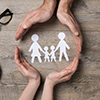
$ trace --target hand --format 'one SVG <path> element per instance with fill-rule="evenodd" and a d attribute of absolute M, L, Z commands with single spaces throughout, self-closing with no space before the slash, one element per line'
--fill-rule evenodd
<path fill-rule="evenodd" d="M 15 52 L 15 61 L 17 65 L 19 70 L 23 75 L 29 79 L 29 83 L 32 83 L 37 82 L 37 84 L 40 84 L 40 75 L 36 69 L 35 69 L 25 60 L 21 54 L 19 49 L 17 48 L 19 47 L 16 47 Z"/>
<path fill-rule="evenodd" d="M 56 84 L 70 80 L 70 79 L 77 69 L 79 59 L 78 55 L 77 57 L 75 57 L 73 61 L 67 68 L 62 70 L 58 72 L 56 71 L 49 74 L 46 78 L 46 82 L 50 84 L 49 85 L 55 86 Z"/>
<path fill-rule="evenodd" d="M 61 0 L 58 8 L 57 15 L 58 18 L 61 23 L 69 27 L 73 34 L 76 47 L 77 54 L 80 54 L 82 45 L 82 36 L 80 28 L 77 22 L 70 9 L 72 4 L 72 1 L 74 0 Z"/>
<path fill-rule="evenodd" d="M 15 40 L 17 40 L 21 38 L 29 29 L 33 24 L 40 23 L 44 22 L 50 19 L 54 11 L 56 4 L 56 0 L 45 0 L 45 3 L 40 7 L 39 8 L 32 11 L 26 14 L 25 18 L 22 20 L 18 26 L 17 32 L 16 33 Z"/>

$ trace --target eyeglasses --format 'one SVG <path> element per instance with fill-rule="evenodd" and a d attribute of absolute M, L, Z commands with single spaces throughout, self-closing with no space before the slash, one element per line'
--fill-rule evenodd
<path fill-rule="evenodd" d="M 0 24 L 5 25 L 7 24 L 12 20 L 13 14 L 9 9 L 7 9 L 1 14 L 0 15 Z"/>

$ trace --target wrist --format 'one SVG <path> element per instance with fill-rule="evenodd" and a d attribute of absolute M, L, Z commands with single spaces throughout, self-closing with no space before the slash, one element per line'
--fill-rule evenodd
<path fill-rule="evenodd" d="M 47 9 L 52 13 L 54 12 L 56 6 L 57 0 L 44 0 L 44 2 L 43 7 Z"/>
<path fill-rule="evenodd" d="M 29 83 L 30 85 L 34 85 L 35 84 L 37 86 L 41 85 L 40 84 L 40 79 L 41 81 L 40 77 L 37 79 L 29 79 Z"/>
<path fill-rule="evenodd" d="M 51 81 L 53 80 L 51 80 L 47 77 L 46 76 L 45 85 L 47 85 L 52 88 L 55 86 L 54 82 Z"/>
<path fill-rule="evenodd" d="M 64 10 L 62 11 L 67 12 L 71 9 L 72 5 L 72 4 L 74 0 L 61 0 L 59 4 L 59 6 L 58 10 Z"/>

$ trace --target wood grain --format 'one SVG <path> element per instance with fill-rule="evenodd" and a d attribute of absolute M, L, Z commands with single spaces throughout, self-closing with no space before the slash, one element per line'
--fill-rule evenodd
<path fill-rule="evenodd" d="M 31 28 L 24 37 L 20 40 L 16 42 L 15 40 L 15 36 L 18 24 L 23 19 L 26 14 L 32 10 L 37 8 L 43 4 L 43 0 L 19 0 L 21 1 L 15 0 L 0 0 L 0 12 L 4 11 L 8 7 L 14 14 L 12 21 L 7 25 L 5 26 L 0 26 L 0 72 L 2 72 L 2 76 L 0 82 L 0 100 L 17 100 L 20 95 L 26 86 L 28 82 L 28 80 L 19 72 L 17 67 L 14 61 L 14 51 L 16 46 L 18 46 L 22 51 L 24 56 L 30 64 L 31 62 L 31 53 L 27 52 L 32 42 L 30 38 L 33 33 L 38 34 L 40 38 L 39 37 L 39 41 L 38 41 L 42 48 L 46 45 L 49 47 L 53 44 L 55 47 L 59 41 L 58 37 L 57 39 L 57 34 L 62 31 L 65 32 L 66 36 L 65 42 L 66 41 L 72 49 L 68 51 L 68 54 L 70 61 L 66 63 L 65 59 L 60 63 L 61 62 L 45 63 L 39 64 L 37 59 L 36 59 L 34 64 L 32 64 L 40 73 L 42 77 L 43 80 L 41 85 L 36 95 L 35 100 L 40 100 L 42 92 L 43 87 L 43 83 L 45 79 L 45 78 L 49 73 L 53 71 L 58 70 L 58 71 L 66 67 L 72 62 L 73 58 L 77 55 L 75 49 L 75 45 L 72 33 L 70 31 L 67 27 L 63 25 L 57 20 L 56 16 L 54 16 L 48 21 L 42 24 L 37 24 L 32 26 Z M 77 72 L 76 72 L 72 78 L 69 82 L 62 83 L 55 86 L 54 93 L 54 100 L 100 100 L 100 0 L 76 0 L 73 5 L 72 11 L 80 25 L 82 32 L 84 41 L 83 43 L 83 47 L 82 52 L 80 56 L 80 60 Z M 58 61 L 59 53 L 57 51 L 56 55 Z M 42 53 L 42 59 L 44 62 L 44 56 Z"/>

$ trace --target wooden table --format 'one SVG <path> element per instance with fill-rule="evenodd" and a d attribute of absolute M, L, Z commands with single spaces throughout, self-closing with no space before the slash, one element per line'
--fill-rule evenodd
<path fill-rule="evenodd" d="M 77 54 L 76 53 L 74 41 L 73 36 L 69 29 L 65 26 L 60 23 L 56 17 L 57 16 L 54 16 L 48 21 L 42 24 L 37 24 L 32 26 L 31 28 L 24 37 L 20 40 L 16 42 L 14 37 L 16 33 L 17 27 L 19 23 L 24 17 L 27 13 L 34 9 L 38 8 L 43 2 L 42 0 L 0 0 L 0 12 L 4 11 L 8 7 L 14 14 L 12 21 L 7 25 L 5 26 L 0 26 L 0 64 L 2 72 L 2 75 L 0 83 L 0 100 L 17 100 L 20 95 L 26 86 L 28 82 L 28 80 L 19 72 L 14 60 L 14 51 L 16 46 L 18 46 L 22 51 L 24 56 L 27 60 L 34 67 L 39 71 L 42 77 L 42 82 L 40 87 L 35 98 L 35 100 L 40 100 L 42 92 L 43 87 L 43 83 L 45 79 L 46 76 L 51 72 L 57 70 L 57 71 L 63 69 L 69 65 Z M 100 0 L 76 0 L 73 5 L 73 12 L 77 20 L 78 21 L 82 31 L 84 41 L 83 44 L 83 49 L 80 58 L 79 66 L 77 71 L 69 82 L 62 83 L 55 86 L 54 93 L 54 100 L 100 100 Z M 65 41 L 68 43 L 71 48 L 68 52 L 68 54 L 70 61 L 67 63 L 63 57 L 62 63 L 58 61 L 59 54 L 59 50 L 56 54 L 57 58 L 57 62 L 47 63 L 49 62 L 39 64 L 38 60 L 36 59 L 34 64 L 31 63 L 31 53 L 27 52 L 32 42 L 31 38 L 32 34 L 38 34 L 39 36 L 39 41 L 38 41 L 42 48 L 46 45 L 49 47 L 52 45 L 56 46 L 59 41 L 58 37 L 57 36 L 60 31 L 61 33 L 61 31 L 65 32 L 66 36 L 66 37 Z M 42 60 L 44 60 L 44 56 L 42 56 Z"/>

